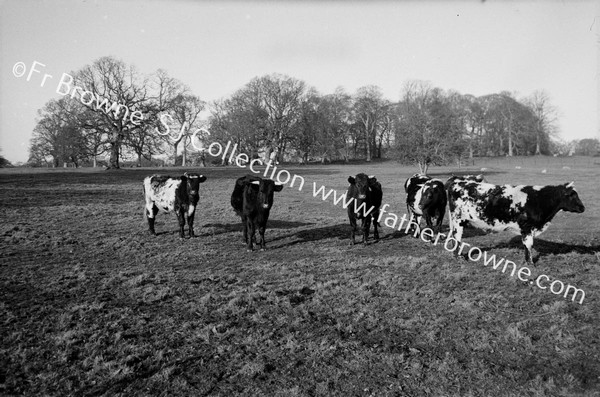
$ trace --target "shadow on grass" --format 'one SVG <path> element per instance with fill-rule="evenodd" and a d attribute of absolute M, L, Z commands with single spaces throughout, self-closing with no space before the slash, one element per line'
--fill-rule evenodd
<path fill-rule="evenodd" d="M 277 237 L 271 240 L 273 242 L 290 238 L 294 240 L 275 247 L 277 248 L 282 248 L 298 244 L 328 239 L 347 240 L 348 244 L 350 243 L 350 233 L 351 229 L 349 223 L 342 223 L 336 225 L 328 226 L 307 230 L 303 230 L 296 233 Z M 379 226 L 380 241 L 385 240 L 397 239 L 408 236 L 402 232 L 395 230 L 391 233 L 387 232 L 388 228 Z M 359 226 L 356 235 L 356 245 L 359 245 L 362 238 L 362 231 Z M 373 228 L 370 227 L 368 245 L 376 243 L 373 239 Z"/>
<path fill-rule="evenodd" d="M 215 235 L 233 232 L 243 232 L 244 228 L 240 220 L 239 222 L 227 224 L 221 224 L 219 223 L 203 225 L 202 228 L 202 233 L 205 235 Z M 287 229 L 300 227 L 305 226 L 311 225 L 314 223 L 301 222 L 297 222 L 277 220 L 268 221 L 266 230 L 273 229 Z M 206 230 L 213 227 L 213 232 Z"/>
<path fill-rule="evenodd" d="M 573 244 L 561 243 L 538 239 L 534 239 L 534 250 L 537 251 L 537 256 L 541 257 L 549 255 L 565 254 L 569 253 L 586 254 L 596 254 L 600 252 L 600 245 L 585 246 Z M 525 249 L 520 236 L 515 236 L 507 242 L 502 242 L 489 247 L 488 249 L 505 249 L 503 248 L 523 250 Z"/>

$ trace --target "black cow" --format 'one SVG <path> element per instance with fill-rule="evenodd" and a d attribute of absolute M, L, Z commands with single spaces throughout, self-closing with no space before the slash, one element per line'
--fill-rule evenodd
<path fill-rule="evenodd" d="M 433 179 L 425 182 L 421 190 L 421 198 L 417 206 L 420 209 L 428 227 L 438 233 L 440 232 L 446 209 L 447 200 L 446 191 L 444 187 L 444 183 L 438 179 Z M 433 226 L 432 218 L 436 218 L 436 222 L 435 229 Z"/>
<path fill-rule="evenodd" d="M 450 226 L 450 235 L 460 243 L 465 226 L 472 226 L 479 229 L 495 231 L 510 230 L 521 235 L 525 250 L 525 262 L 532 263 L 531 251 L 533 244 L 533 238 L 539 235 L 546 230 L 554 216 L 561 210 L 578 213 L 584 212 L 585 208 L 573 186 L 573 182 L 555 186 L 527 186 L 495 185 L 487 183 L 464 180 L 457 180 L 450 184 L 448 191 Z"/>
<path fill-rule="evenodd" d="M 193 223 L 196 207 L 199 200 L 199 184 L 205 182 L 207 178 L 205 176 L 193 173 L 184 173 L 184 175 L 178 178 L 173 178 L 168 176 L 154 175 L 145 178 L 143 183 L 145 196 L 145 211 L 148 221 L 149 231 L 151 235 L 156 235 L 154 226 L 156 214 L 160 211 L 167 212 L 175 212 L 178 218 L 180 227 L 180 237 L 184 238 L 185 217 L 187 217 L 187 221 L 189 228 L 189 236 L 194 237 Z"/>
<path fill-rule="evenodd" d="M 363 231 L 362 244 L 367 245 L 368 237 L 371 221 L 373 221 L 374 231 L 373 235 L 376 242 L 379 238 L 378 227 L 379 212 L 382 201 L 382 189 L 381 185 L 374 176 L 368 176 L 363 173 L 359 173 L 355 177 L 351 176 L 347 178 L 350 185 L 346 196 L 353 199 L 351 204 L 347 207 L 351 230 L 351 245 L 355 245 L 355 236 L 357 228 L 357 218 L 362 221 L 361 226 Z"/>
<path fill-rule="evenodd" d="M 258 243 L 263 251 L 266 247 L 264 235 L 269 215 L 273 202 L 274 192 L 278 192 L 283 189 L 283 185 L 275 183 L 273 180 L 265 179 L 252 175 L 247 175 L 237 179 L 231 197 L 231 204 L 235 211 L 241 218 L 244 228 L 244 241 L 247 245 L 248 252 L 254 250 L 255 232 L 258 227 L 259 239 Z"/>

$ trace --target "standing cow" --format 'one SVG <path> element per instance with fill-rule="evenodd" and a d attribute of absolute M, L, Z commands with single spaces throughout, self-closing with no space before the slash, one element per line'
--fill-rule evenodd
<path fill-rule="evenodd" d="M 444 184 L 441 180 L 432 178 L 423 174 L 416 174 L 407 179 L 404 185 L 407 196 L 406 202 L 408 213 L 415 218 L 414 224 L 419 225 L 422 216 L 425 218 L 427 226 L 431 229 L 439 233 L 444 216 L 446 208 L 447 199 Z M 434 229 L 432 218 L 436 218 L 436 224 Z"/>
<path fill-rule="evenodd" d="M 258 243 L 263 251 L 267 248 L 264 236 L 270 210 L 273 204 L 274 192 L 278 192 L 283 189 L 283 185 L 275 183 L 273 180 L 265 179 L 252 175 L 248 175 L 237 179 L 231 197 L 231 204 L 235 211 L 241 218 L 244 228 L 244 241 L 247 245 L 247 251 L 254 251 L 255 232 L 258 227 L 259 239 Z"/>
<path fill-rule="evenodd" d="M 187 221 L 189 228 L 189 236 L 194 237 L 193 223 L 196 207 L 199 200 L 199 184 L 205 182 L 207 178 L 205 176 L 193 173 L 184 173 L 184 175 L 178 178 L 173 178 L 168 176 L 154 175 L 145 178 L 143 183 L 145 196 L 145 211 L 148 221 L 149 231 L 151 235 L 156 235 L 154 226 L 156 214 L 160 211 L 167 212 L 175 212 L 179 221 L 180 229 L 180 237 L 184 239 L 184 228 L 187 216 Z"/>
<path fill-rule="evenodd" d="M 580 213 L 584 212 L 585 208 L 573 186 L 573 182 L 555 186 L 527 186 L 495 185 L 487 183 L 464 180 L 457 180 L 450 184 L 448 191 L 450 226 L 450 236 L 460 243 L 465 226 L 471 226 L 479 229 L 497 231 L 509 230 L 521 235 L 525 250 L 525 262 L 532 263 L 531 251 L 534 238 L 546 230 L 555 215 L 561 210 L 571 212 Z"/>
<path fill-rule="evenodd" d="M 376 242 L 379 238 L 378 227 L 379 212 L 382 201 L 382 189 L 381 185 L 374 176 L 368 176 L 363 173 L 359 173 L 355 177 L 351 176 L 347 179 L 350 184 L 348 189 L 347 196 L 353 199 L 351 204 L 347 206 L 351 230 L 351 245 L 355 245 L 355 236 L 357 228 L 357 219 L 361 219 L 362 237 L 362 244 L 367 245 L 368 237 L 371 221 L 373 221 L 374 231 L 373 235 Z"/>

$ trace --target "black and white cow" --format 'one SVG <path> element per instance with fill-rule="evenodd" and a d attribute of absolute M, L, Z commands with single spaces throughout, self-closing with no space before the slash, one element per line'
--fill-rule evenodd
<path fill-rule="evenodd" d="M 237 179 L 231 197 L 231 204 L 235 211 L 241 218 L 244 228 L 244 241 L 247 245 L 248 252 L 254 250 L 255 232 L 258 227 L 259 239 L 258 243 L 263 251 L 267 248 L 264 235 L 271 208 L 273 204 L 274 192 L 278 192 L 283 189 L 283 185 L 276 183 L 272 180 L 268 179 L 264 179 L 253 175 L 247 175 Z"/>
<path fill-rule="evenodd" d="M 156 214 L 160 211 L 167 212 L 175 212 L 178 218 L 180 227 L 180 237 L 184 239 L 184 228 L 187 216 L 187 221 L 189 228 L 189 236 L 194 237 L 193 223 L 196 207 L 199 200 L 199 184 L 207 180 L 205 176 L 193 173 L 185 173 L 182 177 L 174 178 L 168 176 L 154 175 L 145 178 L 143 183 L 145 196 L 145 211 L 148 221 L 149 231 L 151 235 L 156 235 L 154 226 Z"/>
<path fill-rule="evenodd" d="M 351 204 L 347 207 L 351 230 L 351 245 L 355 245 L 355 236 L 357 229 L 357 219 L 361 219 L 362 237 L 362 244 L 367 245 L 368 238 L 371 221 L 373 221 L 374 233 L 373 233 L 375 241 L 379 240 L 378 225 L 379 213 L 382 201 L 382 189 L 381 185 L 374 176 L 368 176 L 363 173 L 359 173 L 354 177 L 349 175 L 348 180 L 350 184 L 347 193 L 347 197 L 353 199 Z"/>
<path fill-rule="evenodd" d="M 531 251 L 534 238 L 546 230 L 553 218 L 560 210 L 578 213 L 582 213 L 585 208 L 573 186 L 573 182 L 555 186 L 495 185 L 487 183 L 464 180 L 457 180 L 450 184 L 448 191 L 450 226 L 450 236 L 460 243 L 465 226 L 471 226 L 479 229 L 497 231 L 509 230 L 521 235 L 525 250 L 525 262 L 532 263 Z"/>
<path fill-rule="evenodd" d="M 444 184 L 441 180 L 432 178 L 423 174 L 415 174 L 406 180 L 404 185 L 407 196 L 406 201 L 407 209 L 410 216 L 415 218 L 414 224 L 419 225 L 422 216 L 425 218 L 427 226 L 431 229 L 438 232 L 440 231 L 446 209 L 447 198 Z M 432 218 L 436 218 L 436 224 L 434 229 Z"/>

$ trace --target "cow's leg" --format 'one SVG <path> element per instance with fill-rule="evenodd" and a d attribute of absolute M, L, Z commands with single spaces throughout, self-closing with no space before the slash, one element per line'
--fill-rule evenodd
<path fill-rule="evenodd" d="M 411 224 L 411 228 L 410 233 L 411 234 L 414 236 L 415 232 L 417 233 L 417 238 L 420 231 L 420 225 L 422 217 L 422 215 L 420 215 L 414 214 L 414 219 L 415 217 L 414 224 Z M 413 226 L 414 228 L 414 233 L 413 230 Z"/>
<path fill-rule="evenodd" d="M 445 207 L 443 207 L 437 211 L 436 228 L 435 233 L 438 234 L 441 232 L 441 229 L 443 221 L 445 211 Z"/>
<path fill-rule="evenodd" d="M 454 232 L 454 224 L 453 219 L 452 212 L 449 212 L 449 218 L 448 216 L 449 225 L 449 229 L 448 236 L 452 236 Z"/>
<path fill-rule="evenodd" d="M 243 215 L 241 215 L 241 219 L 243 227 L 243 232 L 244 244 L 247 244 L 248 242 L 248 236 L 247 221 L 247 217 Z"/>
<path fill-rule="evenodd" d="M 432 218 L 431 214 L 429 212 L 425 212 L 423 216 L 427 225 L 425 226 L 433 231 L 434 230 Z"/>
<path fill-rule="evenodd" d="M 154 229 L 155 221 L 155 217 L 159 210 L 158 209 L 152 202 L 150 206 L 146 205 L 146 214 L 148 222 L 149 229 L 149 233 L 152 235 L 156 235 L 155 228 Z"/>
<path fill-rule="evenodd" d="M 371 216 L 367 216 L 362 219 L 363 238 L 362 241 L 363 244 L 366 245 L 368 244 L 368 238 L 371 220 Z"/>
<path fill-rule="evenodd" d="M 260 239 L 258 243 L 260 246 L 262 251 L 266 250 L 266 245 L 265 236 L 264 238 L 266 228 L 266 224 L 262 225 L 262 224 L 258 226 L 259 238 Z"/>
<path fill-rule="evenodd" d="M 247 238 L 247 249 L 249 252 L 254 250 L 253 244 L 255 239 L 255 225 L 253 220 L 248 217 L 246 218 Z"/>
<path fill-rule="evenodd" d="M 183 211 L 180 209 L 176 210 L 176 212 L 179 223 L 179 232 L 180 238 L 184 238 L 185 215 Z"/>
<path fill-rule="evenodd" d="M 376 241 L 380 240 L 379 239 L 379 235 L 378 228 L 379 224 L 377 220 L 379 219 L 379 210 L 377 210 L 373 215 L 374 239 Z"/>
<path fill-rule="evenodd" d="M 351 236 L 350 234 L 351 240 L 350 245 L 354 245 L 355 243 L 355 236 L 357 228 L 356 216 L 349 216 L 349 218 L 351 229 Z"/>
<path fill-rule="evenodd" d="M 528 264 L 533 264 L 532 252 L 533 242 L 533 235 L 529 234 L 523 234 L 522 237 L 522 241 L 525 247 L 525 262 Z"/>
<path fill-rule="evenodd" d="M 195 235 L 193 227 L 195 215 L 195 210 L 190 212 L 187 217 L 187 221 L 189 229 L 189 236 L 191 237 L 195 237 Z"/>
<path fill-rule="evenodd" d="M 458 257 L 459 248 L 461 244 L 462 236 L 464 228 L 464 227 L 459 221 L 455 221 L 454 230 L 454 234 L 452 238 L 456 240 L 457 243 L 456 247 L 453 252 L 455 257 Z M 448 238 L 450 238 L 451 237 L 449 234 Z"/>

